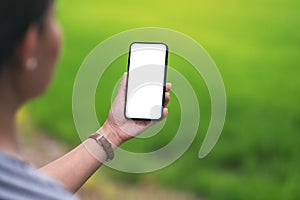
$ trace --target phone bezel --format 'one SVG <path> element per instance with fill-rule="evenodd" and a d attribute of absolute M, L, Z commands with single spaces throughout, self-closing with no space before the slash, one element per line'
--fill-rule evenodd
<path fill-rule="evenodd" d="M 169 49 L 167 44 L 162 42 L 133 42 L 130 44 L 128 57 L 127 76 L 126 87 L 125 98 L 124 115 L 126 119 L 128 119 L 140 121 L 158 121 L 162 119 L 163 117 L 163 111 L 165 100 L 166 82 L 167 74 L 168 56 Z M 127 92 L 128 82 L 130 74 L 129 71 L 130 67 L 131 49 L 133 44 L 160 44 L 165 46 L 166 48 L 165 64 L 164 73 L 163 89 L 162 100 L 162 105 L 161 114 L 160 118 L 155 119 L 143 118 L 132 118 L 126 115 L 127 99 Z"/>

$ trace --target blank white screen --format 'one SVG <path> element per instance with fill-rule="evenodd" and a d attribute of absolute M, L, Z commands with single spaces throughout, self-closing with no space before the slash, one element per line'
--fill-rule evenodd
<path fill-rule="evenodd" d="M 131 46 L 131 50 L 129 62 L 129 72 L 127 90 L 126 113 L 127 118 L 152 119 L 160 119 L 162 115 L 162 108 L 163 90 L 164 86 L 166 57 L 167 49 L 166 45 L 162 44 L 140 43 L 133 43 Z"/>

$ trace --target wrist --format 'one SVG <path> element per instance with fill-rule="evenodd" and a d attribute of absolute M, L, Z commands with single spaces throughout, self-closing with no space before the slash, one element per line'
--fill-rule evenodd
<path fill-rule="evenodd" d="M 115 149 L 123 143 L 121 139 L 118 136 L 118 135 L 117 131 L 114 130 L 108 122 L 105 122 L 101 128 L 99 130 L 111 144 L 113 149 L 115 150 Z"/>
<path fill-rule="evenodd" d="M 106 151 L 102 148 L 104 147 L 100 146 L 96 140 L 91 138 L 88 138 L 82 143 L 87 151 L 89 152 L 89 154 L 101 163 L 103 163 L 108 160 L 107 159 L 108 157 Z"/>
<path fill-rule="evenodd" d="M 107 157 L 106 161 L 111 160 L 113 160 L 114 156 L 114 149 L 113 149 L 111 144 L 100 131 L 99 129 L 96 133 L 92 134 L 89 138 L 91 138 L 95 140 L 103 149 L 105 152 Z"/>

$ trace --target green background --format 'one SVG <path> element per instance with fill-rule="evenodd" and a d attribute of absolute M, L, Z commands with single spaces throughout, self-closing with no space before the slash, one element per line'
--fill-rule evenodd
<path fill-rule="evenodd" d="M 299 145 L 300 141 L 300 81 L 299 76 L 300 52 L 300 1 L 293 0 L 213 1 L 142 1 L 128 0 L 118 1 L 75 0 L 71 1 L 57 1 L 57 18 L 64 32 L 64 45 L 60 62 L 53 81 L 45 95 L 28 105 L 30 115 L 38 127 L 54 134 L 56 138 L 72 146 L 81 143 L 75 129 L 72 114 L 72 91 L 76 73 L 84 59 L 95 46 L 114 34 L 130 29 L 144 27 L 162 27 L 176 30 L 193 38 L 207 50 L 217 65 L 223 78 L 227 94 L 227 116 L 225 126 L 219 141 L 213 151 L 204 159 L 198 159 L 199 149 L 209 122 L 210 112 L 210 103 L 208 91 L 202 79 L 193 75 L 193 70 L 181 57 L 170 55 L 170 65 L 177 69 L 190 80 L 200 101 L 201 115 L 200 129 L 194 143 L 182 157 L 167 168 L 149 174 L 128 174 L 107 169 L 113 178 L 134 182 L 147 178 L 164 187 L 178 188 L 209 199 L 299 199 L 300 167 Z M 172 100 L 169 105 L 170 113 L 163 132 L 150 139 L 135 139 L 125 144 L 123 148 L 138 152 L 146 152 L 163 146 L 170 141 L 176 132 L 180 115 L 179 100 L 171 93 Z M 112 90 L 127 67 L 127 57 L 123 56 L 113 63 L 99 83 L 96 96 L 96 106 L 100 123 L 104 121 L 109 110 Z"/>

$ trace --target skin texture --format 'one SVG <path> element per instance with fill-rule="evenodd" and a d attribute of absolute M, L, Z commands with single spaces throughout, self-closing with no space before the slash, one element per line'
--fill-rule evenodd
<path fill-rule="evenodd" d="M 0 119 L 0 149 L 5 152 L 17 158 L 20 158 L 18 150 L 16 129 L 15 126 L 15 115 L 18 109 L 27 101 L 42 94 L 46 89 L 51 79 L 59 56 L 61 43 L 61 34 L 60 29 L 55 21 L 54 12 L 54 6 L 51 6 L 47 13 L 44 30 L 41 32 L 35 24 L 30 25 L 18 47 L 16 49 L 14 58 L 8 62 L 5 66 L 2 66 L 2 70 L 0 74 L 0 108 L 1 112 Z M 72 192 L 76 192 L 97 169 L 102 165 L 101 160 L 106 160 L 106 153 L 94 140 L 88 139 L 65 155 L 58 159 L 41 168 L 41 171 L 51 176 L 58 181 L 67 189 Z M 157 122 L 127 120 L 124 116 L 125 97 L 126 85 L 126 75 L 125 73 L 123 79 L 119 87 L 118 93 L 114 101 L 107 120 L 100 129 L 103 134 L 112 144 L 115 149 L 124 142 L 139 134 Z M 165 96 L 166 102 L 166 106 L 170 98 L 169 92 L 171 88 L 171 84 L 167 84 Z M 33 58 L 38 62 L 34 69 L 28 67 L 28 60 L 32 59 Z M 164 118 L 168 113 L 167 108 L 164 108 Z"/>

